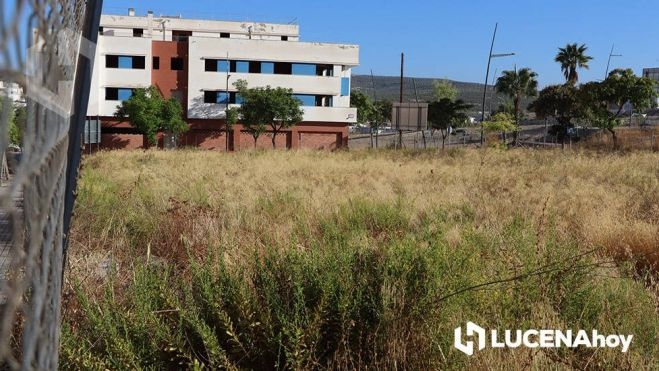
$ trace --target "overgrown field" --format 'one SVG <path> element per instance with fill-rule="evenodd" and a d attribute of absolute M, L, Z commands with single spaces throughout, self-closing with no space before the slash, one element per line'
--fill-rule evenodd
<path fill-rule="evenodd" d="M 463 150 L 444 152 L 245 152 L 224 154 L 202 151 L 106 152 L 87 157 L 82 170 L 69 255 L 60 365 L 72 369 L 418 369 L 651 369 L 659 366 L 659 299 L 655 281 L 659 247 L 659 153 L 609 154 L 520 150 Z M 469 321 L 496 329 L 596 329 L 601 333 L 635 335 L 628 353 L 616 349 L 486 349 L 468 357 L 453 347 L 453 330 Z"/>

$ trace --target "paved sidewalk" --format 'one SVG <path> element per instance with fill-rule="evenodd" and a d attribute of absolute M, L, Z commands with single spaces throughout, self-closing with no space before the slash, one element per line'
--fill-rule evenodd
<path fill-rule="evenodd" d="M 10 270 L 11 264 L 12 236 L 13 232 L 13 228 L 8 211 L 0 207 L 0 304 L 3 304 L 6 299 L 3 292 L 1 290 L 4 285 L 3 281 Z M 22 205 L 22 200 L 19 198 L 13 200 L 19 212 Z M 8 191 L 8 184 L 2 184 L 0 192 Z"/>

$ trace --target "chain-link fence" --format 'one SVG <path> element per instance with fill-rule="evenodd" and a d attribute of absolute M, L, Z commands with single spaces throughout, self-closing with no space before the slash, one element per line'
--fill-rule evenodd
<path fill-rule="evenodd" d="M 0 119 L 0 156 L 6 161 L 10 144 L 13 148 L 0 192 L 0 368 L 17 369 L 57 369 L 60 331 L 60 303 L 67 227 L 71 212 L 80 150 L 79 133 L 86 109 L 94 48 L 100 13 L 101 1 L 49 0 L 0 1 L 0 81 L 16 84 L 23 89 L 26 108 L 24 121 L 17 122 L 13 104 L 8 96 L 3 98 Z"/>

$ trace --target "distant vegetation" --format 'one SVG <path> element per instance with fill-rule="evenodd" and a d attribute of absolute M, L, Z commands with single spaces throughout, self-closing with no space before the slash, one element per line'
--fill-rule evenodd
<path fill-rule="evenodd" d="M 458 90 L 458 94 L 457 98 L 473 106 L 469 112 L 475 117 L 475 112 L 479 111 L 482 104 L 483 84 L 447 80 Z M 394 101 L 399 101 L 400 78 L 393 76 L 374 76 L 375 87 L 376 95 L 378 100 L 383 99 Z M 435 97 L 433 83 L 445 79 L 439 78 L 414 78 L 419 101 L 431 102 Z M 352 78 L 352 88 L 360 90 L 373 99 L 372 79 L 370 75 L 354 75 Z M 489 84 L 486 102 L 486 109 L 489 107 L 490 97 L 493 97 L 492 102 L 492 109 L 496 109 L 498 105 L 503 103 L 509 98 L 504 94 L 496 93 L 493 86 Z M 404 79 L 404 101 L 415 101 L 415 93 L 411 76 Z"/>
<path fill-rule="evenodd" d="M 363 152 L 249 151 L 229 154 L 184 150 L 98 153 L 84 160 L 71 235 L 65 291 L 60 365 L 64 369 L 260 369 L 517 369 L 522 365 L 529 369 L 651 369 L 659 363 L 659 301 L 655 282 L 659 241 L 659 155 L 655 153 L 613 154 L 519 150 L 469 150 L 438 152 Z M 487 349 L 469 358 L 453 348 L 453 329 L 468 321 L 499 329 L 533 328 L 596 329 L 601 333 L 635 335 L 629 352 L 597 349 Z"/>

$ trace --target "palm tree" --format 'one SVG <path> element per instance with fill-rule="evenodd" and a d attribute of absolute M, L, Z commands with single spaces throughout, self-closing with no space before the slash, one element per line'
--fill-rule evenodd
<path fill-rule="evenodd" d="M 561 69 L 566 79 L 567 83 L 574 85 L 578 82 L 578 77 L 577 68 L 582 68 L 589 69 L 588 61 L 592 60 L 592 57 L 585 55 L 587 48 L 585 44 L 577 45 L 577 43 L 567 44 L 565 48 L 559 48 L 559 51 L 555 58 L 555 61 L 561 64 Z"/>
<path fill-rule="evenodd" d="M 513 112 L 516 127 L 519 126 L 520 106 L 521 101 L 524 97 L 531 96 L 537 96 L 538 90 L 537 92 L 538 83 L 536 79 L 537 73 L 533 72 L 530 68 L 523 68 L 519 70 L 503 71 L 501 76 L 497 80 L 495 87 L 498 92 L 508 95 L 513 101 Z M 513 141 L 517 142 L 517 133 L 515 130 Z M 505 140 L 505 132 L 504 134 L 504 142 Z"/>
<path fill-rule="evenodd" d="M 513 101 L 513 112 L 515 120 L 515 124 L 519 125 L 520 102 L 523 98 L 529 96 L 537 96 L 538 90 L 537 92 L 538 83 L 536 79 L 537 73 L 533 72 L 530 68 L 523 68 L 519 70 L 503 71 L 501 75 L 497 80 L 495 86 L 497 92 L 508 95 Z"/>

